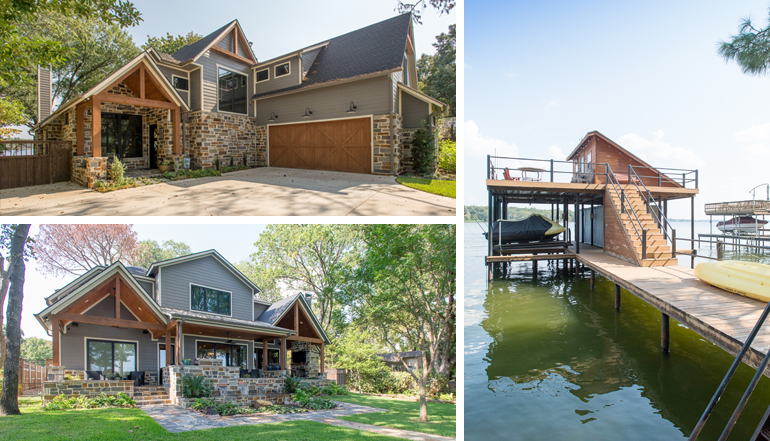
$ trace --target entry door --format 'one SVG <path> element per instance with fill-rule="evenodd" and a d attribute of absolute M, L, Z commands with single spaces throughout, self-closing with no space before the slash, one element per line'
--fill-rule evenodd
<path fill-rule="evenodd" d="M 160 344 L 159 347 L 158 361 L 159 367 L 159 384 L 162 385 L 163 383 L 163 373 L 162 368 L 166 366 L 166 344 Z M 175 364 L 175 345 L 171 345 L 171 360 L 172 358 L 171 365 Z"/>
<path fill-rule="evenodd" d="M 138 115 L 103 113 L 101 116 L 102 155 L 112 154 L 122 159 L 126 157 L 142 157 L 142 117 Z"/>

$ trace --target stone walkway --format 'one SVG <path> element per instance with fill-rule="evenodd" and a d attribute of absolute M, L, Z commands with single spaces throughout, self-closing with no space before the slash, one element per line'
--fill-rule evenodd
<path fill-rule="evenodd" d="M 276 423 L 301 420 L 318 422 L 331 425 L 372 432 L 384 435 L 413 440 L 436 441 L 445 441 L 454 440 L 454 438 L 440 436 L 379 426 L 358 423 L 342 420 L 336 417 L 388 411 L 387 409 L 376 408 L 346 403 L 334 402 L 344 407 L 338 409 L 292 414 L 268 415 L 256 415 L 244 417 L 232 417 L 206 416 L 194 411 L 173 405 L 140 406 L 144 411 L 170 432 L 175 433 L 189 431 L 243 425 Z"/>

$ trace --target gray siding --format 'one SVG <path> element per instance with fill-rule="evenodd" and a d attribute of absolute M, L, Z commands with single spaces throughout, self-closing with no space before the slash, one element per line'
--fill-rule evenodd
<path fill-rule="evenodd" d="M 421 121 L 425 120 L 427 125 L 429 117 L 429 104 L 405 92 L 401 92 L 401 108 L 403 120 L 402 124 L 404 128 L 419 128 Z"/>
<path fill-rule="evenodd" d="M 222 67 L 237 72 L 247 74 L 247 89 L 248 116 L 254 116 L 254 107 L 251 98 L 254 94 L 253 77 L 253 72 L 248 65 L 237 60 L 213 51 L 209 51 L 198 59 L 197 63 L 203 66 L 203 110 L 207 112 L 217 112 L 218 100 L 218 93 L 217 89 L 218 79 L 218 71 L 217 64 Z"/>
<path fill-rule="evenodd" d="M 393 101 L 394 107 L 393 105 L 394 112 L 399 112 L 400 107 L 400 95 L 398 87 L 398 83 L 403 81 L 402 80 L 403 75 L 402 72 L 394 72 L 392 75 L 392 82 L 391 86 L 393 91 Z"/>
<path fill-rule="evenodd" d="M 369 115 L 386 114 L 390 112 L 389 95 L 390 80 L 387 75 L 370 79 L 351 82 L 343 84 L 295 93 L 257 101 L 257 125 L 267 125 L 271 112 L 275 112 L 279 117 L 276 123 L 307 122 L 337 118 L 360 117 Z M 351 100 L 357 107 L 356 114 L 347 114 Z M 310 119 L 302 118 L 307 106 L 314 113 Z"/>
<path fill-rule="evenodd" d="M 172 79 L 172 75 L 179 75 L 184 73 L 180 72 L 174 69 L 172 69 L 164 65 L 158 65 L 159 68 L 168 82 L 173 85 Z"/>
<path fill-rule="evenodd" d="M 202 335 L 184 334 L 184 326 L 183 328 L 183 359 L 193 359 L 197 357 L 197 346 L 196 342 L 202 342 L 225 343 L 226 339 L 214 337 L 209 337 Z M 239 345 L 247 345 L 248 361 L 248 369 L 253 369 L 254 349 L 254 345 L 253 341 L 237 339 L 237 331 L 232 331 L 231 334 L 234 338 L 232 344 Z M 261 343 L 259 345 L 261 349 Z"/>
<path fill-rule="evenodd" d="M 154 294 L 153 283 L 148 281 L 138 281 L 139 284 L 145 291 L 150 297 L 154 297 Z"/>
<path fill-rule="evenodd" d="M 254 303 L 254 319 L 256 320 L 268 307 L 269 306 L 258 303 Z"/>
<path fill-rule="evenodd" d="M 150 334 L 144 334 L 142 329 L 120 329 L 108 326 L 79 323 L 77 327 L 70 325 L 67 334 L 62 334 L 60 339 L 61 357 L 61 364 L 69 369 L 78 370 L 85 370 L 85 339 L 114 340 L 125 340 L 137 342 L 137 364 L 138 370 L 151 371 L 157 371 L 157 341 L 153 341 Z M 85 314 L 106 317 L 114 317 L 114 298 L 108 297 L 91 309 Z M 132 314 L 123 306 L 121 312 L 121 319 L 135 320 Z"/>
<path fill-rule="evenodd" d="M 192 111 L 199 111 L 203 106 L 202 102 L 201 89 L 201 75 L 202 69 L 198 69 L 190 73 L 190 92 L 191 92 L 189 105 Z"/>
<path fill-rule="evenodd" d="M 232 30 L 231 32 L 225 35 L 217 44 L 217 46 L 227 50 L 229 51 L 233 51 L 233 35 Z"/>
<path fill-rule="evenodd" d="M 302 54 L 302 62 L 303 76 L 306 74 L 312 65 L 321 49 L 319 48 L 312 51 L 306 52 Z"/>
<path fill-rule="evenodd" d="M 51 71 L 47 69 L 38 67 L 38 121 L 41 121 L 48 117 L 52 112 L 52 90 L 51 92 L 52 76 Z"/>
<path fill-rule="evenodd" d="M 261 82 L 256 85 L 256 93 L 264 93 L 289 87 L 299 85 L 300 83 L 300 58 L 296 56 L 288 59 L 285 59 L 269 65 L 269 80 L 267 81 Z M 275 67 L 286 63 L 290 63 L 290 74 L 283 76 L 279 78 L 275 78 Z M 262 66 L 256 70 L 263 70 L 265 66 Z"/>
<path fill-rule="evenodd" d="M 164 307 L 186 310 L 190 310 L 190 287 L 191 283 L 231 292 L 232 305 L 231 310 L 233 319 L 253 320 L 252 315 L 253 296 L 251 288 L 243 282 L 221 263 L 213 257 L 208 256 L 178 264 L 162 267 L 161 272 L 161 286 L 160 305 Z"/>

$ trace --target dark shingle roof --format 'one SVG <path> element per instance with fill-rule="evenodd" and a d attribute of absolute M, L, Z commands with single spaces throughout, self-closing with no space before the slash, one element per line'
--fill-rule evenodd
<path fill-rule="evenodd" d="M 316 85 L 394 69 L 402 66 L 410 22 L 412 14 L 403 14 L 392 18 L 331 39 L 328 45 L 321 50 L 306 76 L 307 80 L 299 85 L 254 95 L 255 98 L 267 96 Z"/>
<path fill-rule="evenodd" d="M 230 26 L 233 22 L 229 22 L 229 23 L 194 43 L 183 47 L 170 56 L 174 59 L 180 62 L 186 61 L 196 57 L 211 43 L 216 40 L 225 29 Z"/>
<path fill-rule="evenodd" d="M 139 267 L 130 266 L 126 266 L 126 269 L 132 274 L 141 276 L 145 276 L 147 272 L 147 269 Z"/>
<path fill-rule="evenodd" d="M 61 300 L 100 274 L 106 267 L 101 266 L 97 266 L 93 268 L 94 272 L 88 272 L 75 279 L 65 291 L 61 289 L 57 290 L 51 295 L 46 298 L 46 300 L 53 304 Z"/>
<path fill-rule="evenodd" d="M 275 326 L 271 323 L 267 323 L 259 320 L 253 321 L 238 319 L 210 314 L 195 311 L 181 310 L 172 308 L 160 307 L 162 312 L 171 318 L 175 316 L 179 316 L 192 318 L 196 318 L 218 322 L 238 324 L 286 331 L 287 329 Z"/>
<path fill-rule="evenodd" d="M 294 301 L 298 296 L 303 294 L 300 293 L 283 299 L 279 301 L 274 303 L 263 312 L 258 318 L 258 320 L 267 323 L 274 324 L 283 313 Z"/>

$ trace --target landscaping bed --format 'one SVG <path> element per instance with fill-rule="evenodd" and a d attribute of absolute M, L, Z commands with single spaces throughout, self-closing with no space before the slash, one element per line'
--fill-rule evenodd
<path fill-rule="evenodd" d="M 111 168 L 109 179 L 104 180 L 98 179 L 94 181 L 94 190 L 101 193 L 125 189 L 145 186 L 174 181 L 189 179 L 195 179 L 207 177 L 216 177 L 221 176 L 226 173 L 251 169 L 247 166 L 241 165 L 224 166 L 219 169 L 207 170 L 199 170 L 181 169 L 177 171 L 168 171 L 156 176 L 132 178 L 124 176 L 125 170 L 123 166 L 116 160 Z"/>

